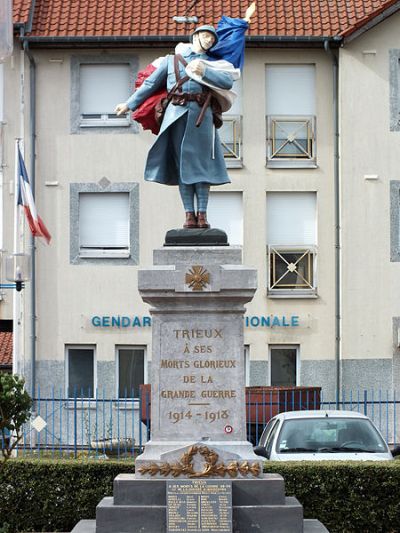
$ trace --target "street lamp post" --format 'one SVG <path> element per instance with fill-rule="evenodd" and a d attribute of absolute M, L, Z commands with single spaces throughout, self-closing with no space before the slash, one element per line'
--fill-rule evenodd
<path fill-rule="evenodd" d="M 21 374 L 22 369 L 21 364 L 21 348 L 23 340 L 21 334 L 22 312 L 20 291 L 24 288 L 24 283 L 30 280 L 31 272 L 31 256 L 24 253 L 13 253 L 5 258 L 5 264 L 6 270 L 5 277 L 7 281 L 12 282 L 7 284 L 0 283 L 0 289 L 16 289 L 14 301 L 14 306 L 16 306 L 16 313 L 14 308 L 13 341 L 13 374 Z M 0 280 L 2 280 L 1 267 L 2 252 L 0 249 Z"/>
<path fill-rule="evenodd" d="M 7 280 L 15 283 L 15 287 L 18 292 L 22 290 L 24 282 L 29 281 L 31 276 L 31 259 L 30 255 L 23 253 L 15 253 L 6 257 L 6 278 Z"/>

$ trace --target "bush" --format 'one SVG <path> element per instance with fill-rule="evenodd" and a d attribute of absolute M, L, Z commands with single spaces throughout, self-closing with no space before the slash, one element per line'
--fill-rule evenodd
<path fill-rule="evenodd" d="M 304 505 L 304 518 L 317 518 L 324 524 L 331 533 L 395 533 L 400 532 L 400 463 L 396 461 L 384 462 L 330 462 L 308 462 L 266 463 L 265 472 L 280 473 L 284 477 L 286 496 L 294 495 Z"/>
<path fill-rule="evenodd" d="M 32 401 L 29 395 L 24 389 L 24 379 L 12 374 L 0 373 L 0 442 L 1 450 L 4 461 L 10 458 L 13 450 L 22 438 L 21 429 L 23 425 L 29 418 L 31 413 Z"/>
<path fill-rule="evenodd" d="M 7 524 L 6 533 L 37 531 L 71 531 L 79 520 L 95 518 L 95 509 L 100 500 L 107 495 L 112 495 L 114 478 L 120 473 L 134 473 L 134 463 L 95 460 L 91 461 L 67 460 L 63 461 L 10 459 L 0 471 L 0 530 Z"/>
<path fill-rule="evenodd" d="M 111 461 L 59 461 L 10 459 L 0 471 L 0 533 L 14 533 L 18 531 L 70 531 L 80 519 L 94 519 L 96 506 L 103 497 L 112 495 L 114 478 L 120 473 L 134 473 L 134 463 Z M 278 473 L 285 477 L 286 495 L 295 495 L 304 507 L 305 518 L 318 518 L 333 533 L 400 533 L 400 462 L 393 461 L 372 463 L 330 462 L 266 463 L 266 471 Z"/>

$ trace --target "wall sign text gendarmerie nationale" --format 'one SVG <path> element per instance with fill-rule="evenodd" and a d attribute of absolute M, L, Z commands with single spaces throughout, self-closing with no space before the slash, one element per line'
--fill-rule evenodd
<path fill-rule="evenodd" d="M 232 533 L 232 482 L 223 480 L 167 480 L 167 533 Z"/>

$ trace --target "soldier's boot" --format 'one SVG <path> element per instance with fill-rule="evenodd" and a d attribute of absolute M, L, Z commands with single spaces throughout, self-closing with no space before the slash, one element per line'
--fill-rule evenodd
<path fill-rule="evenodd" d="M 195 215 L 194 212 L 191 212 L 187 211 L 186 214 L 186 220 L 183 226 L 185 228 L 197 228 L 198 226 L 197 220 Z"/>
<path fill-rule="evenodd" d="M 197 227 L 200 228 L 205 229 L 210 228 L 210 225 L 207 220 L 207 216 L 206 212 L 202 212 L 200 210 L 197 214 Z"/>

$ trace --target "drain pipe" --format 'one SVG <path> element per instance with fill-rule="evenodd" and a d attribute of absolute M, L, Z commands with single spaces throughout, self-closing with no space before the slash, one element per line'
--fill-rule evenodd
<path fill-rule="evenodd" d="M 29 130 L 31 152 L 30 171 L 30 180 L 33 197 L 35 197 L 36 137 L 36 64 L 33 56 L 29 48 L 29 42 L 22 37 L 23 48 L 25 53 L 29 60 L 30 68 L 30 115 Z M 31 289 L 31 397 L 35 399 L 36 387 L 36 250 L 34 238 L 31 234 L 30 237 L 31 259 L 32 272 Z"/>
<path fill-rule="evenodd" d="M 336 406 L 338 409 L 339 405 L 341 386 L 341 244 L 340 221 L 340 183 L 339 179 L 340 175 L 339 160 L 340 156 L 339 151 L 339 108 L 338 95 L 339 91 L 338 78 L 338 56 L 331 50 L 329 40 L 324 40 L 324 49 L 330 56 L 332 60 L 333 72 L 333 105 L 334 139 L 334 209 L 335 231 L 335 367 L 336 381 L 335 385 L 336 399 Z"/>

